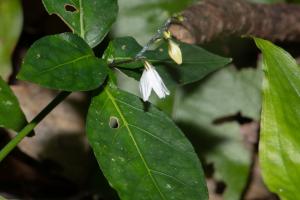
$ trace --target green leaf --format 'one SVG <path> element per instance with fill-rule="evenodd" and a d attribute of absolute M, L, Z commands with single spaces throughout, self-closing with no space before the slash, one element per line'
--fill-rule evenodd
<path fill-rule="evenodd" d="M 21 32 L 22 28 L 23 17 L 21 4 L 19 0 L 0 0 L 0 22 L 1 26 L 0 31 L 0 75 L 7 81 L 12 71 L 11 56 L 16 44 Z"/>
<path fill-rule="evenodd" d="M 225 58 L 211 53 L 197 46 L 178 42 L 182 51 L 183 61 L 183 65 L 178 65 L 172 61 L 169 57 L 167 48 L 167 44 L 164 44 L 160 47 L 155 50 L 151 51 L 147 51 L 144 56 L 152 63 L 157 66 L 157 70 L 166 82 L 169 82 L 169 84 L 186 84 L 197 81 L 203 78 L 210 73 L 228 64 L 232 60 L 229 58 Z M 136 54 L 140 51 L 142 47 L 131 37 L 125 37 L 123 38 L 118 38 L 111 42 L 108 48 L 105 53 L 105 59 L 109 61 L 113 61 L 116 63 L 130 60 L 134 58 Z M 118 67 L 132 69 L 143 67 L 142 63 L 136 62 L 135 63 L 125 64 L 121 64 L 117 65 Z M 126 74 L 131 75 L 131 74 L 124 71 Z M 138 78 L 138 76 L 133 76 L 134 78 Z"/>
<path fill-rule="evenodd" d="M 67 91 L 85 91 L 94 89 L 101 85 L 105 79 L 107 74 L 107 65 L 104 61 L 95 57 L 91 48 L 81 38 L 74 34 L 70 33 L 64 33 L 59 35 L 47 36 L 35 42 L 26 54 L 20 73 L 18 75 L 18 79 L 29 81 L 40 85 L 49 88 Z"/>
<path fill-rule="evenodd" d="M 2 78 L 0 76 L 0 127 L 8 128 L 17 131 L 21 130 L 26 124 L 27 122 L 23 113 L 21 110 L 17 99 L 10 88 Z"/>
<path fill-rule="evenodd" d="M 300 181 L 300 165 L 299 161 L 300 151 L 300 139 L 299 135 L 300 125 L 300 69 L 296 62 L 291 55 L 282 49 L 265 40 L 255 38 L 256 43 L 263 53 L 263 68 L 264 72 L 263 89 L 263 103 L 259 152 L 260 162 L 262 169 L 262 174 L 265 182 L 271 191 L 278 194 L 282 200 L 300 199 L 299 189 Z"/>
<path fill-rule="evenodd" d="M 211 53 L 200 47 L 195 45 L 191 45 L 183 43 L 179 43 L 182 52 L 183 62 L 181 65 L 177 65 L 172 61 L 163 61 L 163 67 L 157 69 L 164 79 L 170 80 L 177 84 L 183 85 L 198 81 L 202 79 L 209 74 L 223 67 L 231 62 L 231 58 L 225 58 Z M 164 52 L 167 57 L 167 48 L 165 45 Z"/>
<path fill-rule="evenodd" d="M 209 77 L 196 84 L 183 88 L 185 89 L 178 99 L 175 107 L 174 118 L 179 124 L 183 131 L 198 139 L 193 141 L 198 145 L 198 150 L 208 163 L 212 163 L 214 167 L 214 178 L 225 183 L 226 187 L 224 195 L 224 200 L 239 200 L 247 184 L 251 162 L 251 154 L 249 149 L 245 148 L 239 124 L 233 117 L 240 112 L 242 116 L 259 121 L 261 102 L 260 88 L 261 78 L 261 71 L 253 69 L 244 69 L 238 72 L 234 67 L 225 68 L 213 74 Z M 219 119 L 228 119 L 233 120 L 219 124 L 213 123 Z"/>
<path fill-rule="evenodd" d="M 62 19 L 73 31 L 75 33 L 79 35 L 92 47 L 94 47 L 101 42 L 109 31 L 112 25 L 117 18 L 118 10 L 118 5 L 117 0 L 58 0 L 43 0 L 44 5 L 47 10 L 49 14 L 55 14 L 62 18 Z"/>
<path fill-rule="evenodd" d="M 112 63 L 124 63 L 122 64 L 118 64 L 119 67 L 133 69 L 142 67 L 142 62 L 126 63 L 128 61 L 133 61 L 136 55 L 142 48 L 136 41 L 134 38 L 130 37 L 123 37 L 121 38 L 117 38 L 113 40 L 109 43 L 109 45 L 105 51 L 103 57 L 107 62 Z"/>
<path fill-rule="evenodd" d="M 199 161 L 192 146 L 183 134 L 169 118 L 163 113 L 151 105 L 144 105 L 139 98 L 135 96 L 117 89 L 112 86 L 107 86 L 101 94 L 92 98 L 92 103 L 89 110 L 87 121 L 87 131 L 88 137 L 100 166 L 112 187 L 116 189 L 123 200 L 170 199 L 204 200 L 208 199 L 203 172 Z"/>

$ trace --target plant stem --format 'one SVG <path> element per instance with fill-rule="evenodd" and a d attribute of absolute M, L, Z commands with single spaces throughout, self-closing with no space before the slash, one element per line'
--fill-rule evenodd
<path fill-rule="evenodd" d="M 58 94 L 39 114 L 29 123 L 7 144 L 0 152 L 0 162 L 20 143 L 22 139 L 30 133 L 46 116 L 60 103 L 70 94 L 72 93 L 63 91 Z"/>
<path fill-rule="evenodd" d="M 169 18 L 157 31 L 156 33 L 148 42 L 136 56 L 136 57 L 134 58 L 139 59 L 144 56 L 143 55 L 151 46 L 154 42 L 162 37 L 164 31 L 168 31 L 167 30 L 169 27 L 173 19 L 171 18 Z"/>

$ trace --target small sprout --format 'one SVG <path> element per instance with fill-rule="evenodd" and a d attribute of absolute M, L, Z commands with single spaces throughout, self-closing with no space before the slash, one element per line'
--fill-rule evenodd
<path fill-rule="evenodd" d="M 184 22 L 184 17 L 182 16 L 178 16 L 178 18 L 177 18 L 180 22 Z"/>
<path fill-rule="evenodd" d="M 171 39 L 171 35 L 170 31 L 165 31 L 163 34 L 164 38 L 167 40 Z"/>
<path fill-rule="evenodd" d="M 178 14 L 173 15 L 173 20 L 180 22 L 184 22 L 184 16 L 182 14 L 176 13 Z"/>

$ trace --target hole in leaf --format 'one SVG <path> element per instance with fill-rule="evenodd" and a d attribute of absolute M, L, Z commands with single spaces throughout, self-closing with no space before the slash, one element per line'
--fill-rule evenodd
<path fill-rule="evenodd" d="M 223 194 L 226 188 L 226 184 L 222 181 L 218 181 L 216 184 L 216 188 L 215 192 L 218 194 Z"/>
<path fill-rule="evenodd" d="M 120 127 L 119 120 L 117 117 L 112 116 L 111 118 L 110 116 L 109 127 L 113 129 L 118 129 Z"/>
<path fill-rule="evenodd" d="M 65 4 L 64 7 L 66 11 L 74 13 L 74 12 L 78 12 L 78 9 L 73 5 L 69 4 Z"/>

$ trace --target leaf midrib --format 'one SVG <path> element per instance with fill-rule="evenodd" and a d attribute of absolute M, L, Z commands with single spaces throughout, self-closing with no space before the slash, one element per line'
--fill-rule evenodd
<path fill-rule="evenodd" d="M 50 67 L 47 69 L 40 72 L 39 75 L 44 74 L 44 73 L 52 71 L 62 66 L 74 63 L 81 60 L 91 57 L 93 55 L 87 54 L 89 55 L 85 55 L 70 61 L 68 61 L 64 63 Z"/>
<path fill-rule="evenodd" d="M 159 193 L 162 199 L 166 200 L 166 198 L 162 192 L 159 188 L 158 185 L 151 172 L 151 170 L 148 165 L 144 157 L 143 156 L 138 144 L 137 143 L 135 137 L 134 137 L 132 132 L 129 126 L 129 124 L 122 113 L 122 112 L 119 107 L 115 99 L 112 95 L 108 90 L 106 87 L 104 90 L 108 96 L 108 97 L 111 101 L 115 108 L 119 114 L 123 122 L 134 145 L 144 165 L 153 184 Z"/>

